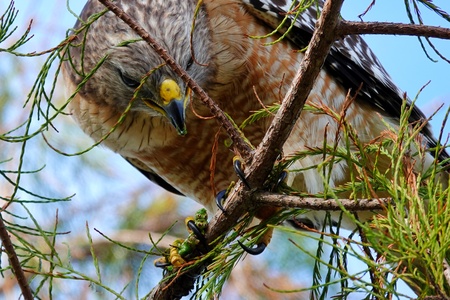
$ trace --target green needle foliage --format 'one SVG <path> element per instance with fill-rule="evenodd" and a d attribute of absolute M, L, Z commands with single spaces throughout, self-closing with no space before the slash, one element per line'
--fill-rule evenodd
<path fill-rule="evenodd" d="M 342 124 L 341 128 L 347 147 L 339 147 L 335 145 L 326 145 L 322 148 L 304 150 L 289 158 L 283 165 L 287 166 L 302 158 L 314 155 L 325 156 L 324 162 L 314 167 L 319 169 L 330 170 L 338 161 L 345 161 L 353 170 L 352 182 L 343 186 L 333 187 L 325 186 L 325 192 L 315 195 L 306 195 L 291 189 L 281 189 L 287 194 L 339 200 L 339 195 L 349 194 L 352 199 L 375 197 L 379 194 L 392 200 L 371 222 L 360 222 L 357 216 L 343 208 L 343 213 L 353 220 L 357 226 L 355 231 L 349 233 L 328 225 L 313 234 L 280 226 L 286 220 L 294 218 L 304 211 L 300 210 L 286 210 L 248 231 L 241 232 L 235 231 L 220 244 L 221 253 L 217 256 L 202 279 L 202 285 L 198 297 L 219 295 L 226 280 L 244 253 L 233 240 L 243 237 L 249 239 L 251 245 L 257 242 L 269 227 L 299 236 L 303 239 L 314 239 L 317 243 L 317 253 L 311 253 L 299 243 L 292 241 L 298 250 L 291 255 L 310 255 L 315 261 L 312 271 L 313 282 L 311 286 L 292 290 L 281 290 L 271 286 L 271 290 L 284 293 L 297 293 L 310 290 L 314 299 L 328 299 L 333 286 L 339 285 L 339 295 L 344 299 L 356 293 L 361 294 L 368 298 L 387 299 L 393 297 L 409 297 L 397 289 L 399 279 L 405 282 L 421 297 L 436 295 L 449 295 L 450 289 L 448 276 L 445 271 L 448 267 L 449 254 L 450 212 L 446 204 L 450 191 L 447 180 L 439 180 L 440 177 L 449 178 L 444 170 L 450 159 L 437 161 L 422 173 L 418 174 L 413 172 L 416 163 L 421 163 L 428 154 L 419 135 L 422 124 L 410 125 L 408 121 L 412 108 L 407 106 L 405 99 L 399 128 L 392 128 L 387 123 L 383 139 L 368 145 L 359 143 L 357 132 L 338 113 L 322 107 L 308 107 L 308 109 L 328 114 Z M 348 263 L 349 259 L 360 262 L 361 268 L 357 273 L 350 273 Z M 262 117 L 270 116 L 265 108 L 254 114 L 249 120 L 256 121 Z M 389 160 L 388 166 L 379 166 L 378 161 L 382 157 Z M 324 172 L 324 182 L 329 182 L 328 172 Z M 332 224 L 328 214 L 324 224 Z"/>

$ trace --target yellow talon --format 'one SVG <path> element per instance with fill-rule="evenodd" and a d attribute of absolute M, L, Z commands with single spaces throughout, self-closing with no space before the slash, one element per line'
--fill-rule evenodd
<path fill-rule="evenodd" d="M 188 224 L 190 221 L 194 221 L 195 223 L 195 219 L 191 216 L 190 217 L 186 217 L 185 220 L 185 225 L 189 233 L 192 233 L 192 231 L 188 225 Z"/>
<path fill-rule="evenodd" d="M 165 270 L 173 271 L 181 267 L 186 264 L 188 260 L 192 259 L 192 255 L 198 244 L 201 242 L 204 248 L 207 248 L 206 241 L 204 234 L 207 228 L 208 223 L 207 220 L 207 214 L 206 209 L 201 209 L 196 212 L 195 217 L 187 217 L 185 220 L 186 227 L 189 232 L 189 236 L 185 240 L 177 239 L 171 244 L 169 249 L 162 258 L 155 260 L 154 264 L 158 267 L 165 268 Z"/>
<path fill-rule="evenodd" d="M 186 262 L 181 256 L 178 252 L 180 247 L 183 242 L 184 241 L 179 240 L 175 240 L 171 246 L 170 245 L 169 257 L 171 265 L 177 268 L 182 266 L 182 265 L 186 263 Z"/>

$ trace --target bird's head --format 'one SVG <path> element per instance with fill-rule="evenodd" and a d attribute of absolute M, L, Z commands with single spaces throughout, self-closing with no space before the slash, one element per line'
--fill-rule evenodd
<path fill-rule="evenodd" d="M 150 117 L 163 117 L 170 123 L 179 135 L 186 135 L 186 109 L 192 92 L 186 85 L 146 42 L 142 40 L 131 28 L 111 12 L 107 12 L 78 35 L 79 46 L 70 50 L 73 64 L 78 70 L 82 68 L 88 73 L 95 68 L 96 70 L 79 92 L 92 101 L 103 102 L 98 104 L 108 105 L 122 112 L 129 106 L 131 112 L 145 113 Z M 202 10 L 194 17 L 197 0 L 178 1 L 174 0 L 164 0 L 134 1 L 119 1 L 113 2 L 127 13 L 151 35 L 200 86 L 205 85 L 211 73 L 211 66 L 203 63 L 210 61 L 209 52 L 209 25 Z M 104 9 L 98 1 L 89 1 L 81 14 L 81 19 L 87 20 L 89 16 Z M 71 76 L 74 81 L 81 82 L 83 78 L 73 72 Z M 83 25 L 78 21 L 74 28 L 79 28 Z M 191 26 L 195 18 L 195 27 Z"/>
<path fill-rule="evenodd" d="M 105 70 L 112 76 L 110 82 L 114 88 L 116 95 L 112 96 L 113 105 L 120 106 L 123 110 L 130 104 L 130 100 L 133 99 L 133 103 L 131 103 L 131 111 L 147 114 L 151 117 L 163 117 L 172 125 L 179 135 L 184 135 L 187 133 L 186 126 L 186 110 L 187 104 L 190 99 L 191 91 L 181 79 L 177 76 L 166 66 L 162 62 L 157 55 L 145 54 L 140 50 L 149 51 L 147 46 L 143 41 L 138 44 L 125 49 L 118 47 L 110 50 L 108 59 L 105 63 Z M 188 63 L 181 66 L 188 71 L 192 63 L 188 61 Z M 159 63 L 160 67 L 152 65 L 150 67 L 151 62 Z M 144 56 L 136 55 L 138 53 Z"/>

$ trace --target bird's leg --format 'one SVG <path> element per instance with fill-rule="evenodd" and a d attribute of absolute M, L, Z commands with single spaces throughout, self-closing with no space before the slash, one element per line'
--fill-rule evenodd
<path fill-rule="evenodd" d="M 207 213 L 206 209 L 202 208 L 195 213 L 195 218 L 190 217 L 186 218 L 185 222 L 187 229 L 188 227 L 189 234 L 188 238 L 184 240 L 184 241 L 180 247 L 179 254 L 183 257 L 185 257 L 193 252 L 197 247 L 197 245 L 201 243 L 204 248 L 208 248 L 207 247 L 206 239 L 204 235 L 206 231 L 208 225 L 207 218 Z"/>
<path fill-rule="evenodd" d="M 258 255 L 262 253 L 270 242 L 273 234 L 273 229 L 269 229 L 259 240 L 254 248 L 249 248 L 239 241 L 238 240 L 239 245 L 243 248 L 243 250 L 252 255 Z M 269 218 L 275 214 L 279 209 L 273 208 L 263 207 L 256 212 L 256 217 L 263 220 Z M 288 174 L 288 170 L 283 170 L 280 174 L 276 182 L 271 189 L 272 191 L 276 191 L 281 184 L 286 180 Z"/>
<path fill-rule="evenodd" d="M 168 261 L 166 256 L 162 256 L 154 261 L 154 265 L 159 268 L 163 268 L 164 269 L 170 267 L 171 265 Z"/>
<path fill-rule="evenodd" d="M 273 229 L 269 229 L 260 239 L 257 244 L 256 248 L 250 248 L 244 245 L 242 242 L 238 241 L 239 245 L 243 248 L 243 250 L 252 255 L 257 255 L 262 253 L 265 249 L 269 243 L 272 237 Z M 241 160 L 239 156 L 235 156 L 233 159 L 233 166 L 236 173 L 238 177 L 244 184 L 248 189 L 252 189 L 250 185 L 246 179 L 245 174 L 243 170 L 243 165 Z M 278 208 L 266 208 L 259 209 L 256 214 L 256 217 L 263 220 L 269 218 L 279 210 Z M 274 184 L 270 184 L 267 186 L 269 190 L 277 190 L 282 183 L 286 180 L 288 174 L 287 170 L 283 170 L 279 175 L 279 176 Z M 230 189 L 224 190 L 219 192 L 216 196 L 216 204 L 221 211 L 225 212 L 222 203 L 223 199 L 227 196 Z"/>
<path fill-rule="evenodd" d="M 270 242 L 273 234 L 273 229 L 269 229 L 259 240 L 256 247 L 252 248 L 249 248 L 239 241 L 238 240 L 239 245 L 243 248 L 243 250 L 252 255 L 258 255 L 262 253 Z M 233 159 L 233 164 L 235 171 L 238 176 L 249 189 L 251 188 L 246 180 L 245 175 L 242 169 L 242 165 L 241 160 L 236 155 Z M 275 214 L 279 209 L 277 208 L 273 208 L 263 207 L 256 212 L 256 217 L 263 220 L 267 219 Z M 276 191 L 279 187 L 286 179 L 288 174 L 288 170 L 283 170 L 279 175 L 279 176 L 274 184 L 269 184 L 268 187 L 269 190 Z M 217 197 L 216 202 L 220 209 L 224 211 L 221 205 L 221 201 L 217 202 Z M 218 193 L 222 200 L 224 194 Z"/>
<path fill-rule="evenodd" d="M 243 170 L 243 165 L 241 160 L 240 157 L 236 156 L 234 157 L 233 158 L 233 165 L 235 172 L 240 180 L 241 180 L 248 189 L 251 189 L 251 187 L 247 180 L 246 180 L 244 171 Z M 215 201 L 218 208 L 223 212 L 225 212 L 225 210 L 222 204 L 224 199 L 226 199 L 227 195 L 228 195 L 230 190 L 234 187 L 235 183 L 233 181 L 230 186 L 229 186 L 227 190 L 222 190 L 218 192 L 215 198 Z M 282 182 L 284 182 L 288 174 L 286 170 L 284 170 L 280 175 L 275 185 L 271 190 L 277 189 Z"/>
<path fill-rule="evenodd" d="M 186 218 L 185 222 L 189 235 L 185 240 L 175 240 L 173 244 L 170 246 L 169 251 L 165 253 L 162 257 L 154 261 L 154 265 L 157 267 L 163 268 L 169 271 L 177 269 L 184 265 L 196 250 L 198 251 L 198 245 L 201 244 L 206 250 L 207 246 L 206 239 L 204 235 L 208 226 L 206 209 L 203 208 L 196 212 L 195 218 L 190 217 Z"/>

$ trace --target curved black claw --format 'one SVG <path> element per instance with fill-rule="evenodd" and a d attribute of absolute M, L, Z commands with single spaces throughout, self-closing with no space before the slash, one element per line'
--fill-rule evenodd
<path fill-rule="evenodd" d="M 223 201 L 226 196 L 227 190 L 221 190 L 223 191 L 219 191 L 216 196 L 215 199 L 217 207 L 224 213 L 226 212 L 222 204 Z"/>
<path fill-rule="evenodd" d="M 206 239 L 204 235 L 194 222 L 195 221 L 191 220 L 187 222 L 186 225 L 195 235 L 198 240 L 206 247 L 207 247 L 207 243 Z"/>
<path fill-rule="evenodd" d="M 257 255 L 261 254 L 266 248 L 268 246 L 264 243 L 258 243 L 256 247 L 255 248 L 251 248 L 246 246 L 238 240 L 239 245 L 241 246 L 244 251 L 251 255 Z"/>
<path fill-rule="evenodd" d="M 171 265 L 169 262 L 164 262 L 156 261 L 158 262 L 154 262 L 155 267 L 166 269 L 165 268 Z"/>
<path fill-rule="evenodd" d="M 236 173 L 239 178 L 244 184 L 248 189 L 252 189 L 251 188 L 245 177 L 245 175 L 242 169 L 242 164 L 240 159 L 238 158 L 234 158 L 233 161 L 233 166 Z"/>
<path fill-rule="evenodd" d="M 293 219 L 288 219 L 287 221 L 290 225 L 296 229 L 303 230 L 307 229 L 308 228 L 315 229 L 319 229 L 320 227 L 311 220 L 307 218 L 295 218 Z"/>
<path fill-rule="evenodd" d="M 284 182 L 288 174 L 289 173 L 285 170 L 283 170 L 280 174 L 280 175 L 276 183 L 275 189 L 279 189 L 278 188 L 281 184 L 282 183 Z"/>

